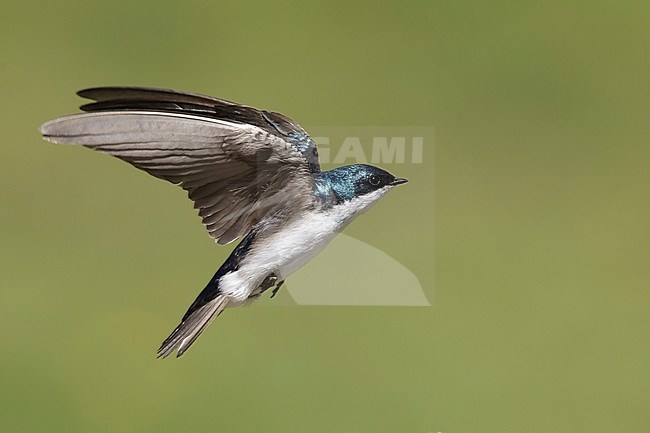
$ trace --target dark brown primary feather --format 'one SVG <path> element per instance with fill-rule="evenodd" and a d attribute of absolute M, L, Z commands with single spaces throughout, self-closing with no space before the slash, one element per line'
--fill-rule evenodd
<path fill-rule="evenodd" d="M 182 92 L 166 89 L 138 87 L 98 87 L 78 91 L 79 96 L 96 101 L 79 107 L 84 111 L 147 110 L 152 110 L 190 114 L 257 126 L 267 132 L 285 140 L 298 149 L 309 163 L 310 171 L 319 173 L 320 169 L 316 144 L 311 139 L 304 129 L 290 118 L 280 113 L 265 110 L 261 110 L 214 97 L 187 92 Z"/>
<path fill-rule="evenodd" d="M 223 245 L 247 233 L 265 217 L 283 211 L 290 202 L 292 206 L 310 206 L 312 202 L 313 181 L 309 163 L 298 149 L 286 139 L 253 125 L 182 112 L 164 111 L 141 111 L 133 110 L 97 111 L 56 119 L 45 124 L 41 128 L 44 138 L 57 143 L 79 144 L 113 155 L 157 177 L 182 186 L 193 200 L 210 236 Z"/>

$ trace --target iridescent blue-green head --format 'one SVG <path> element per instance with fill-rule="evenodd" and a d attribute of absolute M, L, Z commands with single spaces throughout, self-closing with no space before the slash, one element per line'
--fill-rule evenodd
<path fill-rule="evenodd" d="M 386 171 L 377 167 L 365 164 L 356 164 L 347 166 L 340 167 L 314 175 L 316 183 L 316 193 L 323 201 L 333 205 L 352 200 L 352 199 L 375 193 L 379 195 L 397 185 L 408 182 L 402 178 L 398 178 Z"/>

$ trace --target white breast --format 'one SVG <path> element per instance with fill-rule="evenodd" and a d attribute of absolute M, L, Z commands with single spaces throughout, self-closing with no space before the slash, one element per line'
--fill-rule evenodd
<path fill-rule="evenodd" d="M 322 251 L 337 234 L 359 215 L 367 210 L 381 198 L 391 187 L 386 187 L 381 189 L 335 206 L 325 212 L 312 212 L 300 215 L 284 223 L 281 229 L 268 231 L 255 238 L 253 247 L 244 258 L 237 271 L 225 275 L 220 282 L 220 290 L 232 298 L 235 305 L 246 300 L 253 290 L 257 288 L 268 275 L 275 274 L 280 281 L 288 277 L 307 263 Z"/>

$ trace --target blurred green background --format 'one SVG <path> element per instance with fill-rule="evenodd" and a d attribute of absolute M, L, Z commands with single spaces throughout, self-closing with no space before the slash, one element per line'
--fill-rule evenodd
<path fill-rule="evenodd" d="M 0 77 L 2 82 L 0 252 L 0 432 L 407 432 L 650 432 L 649 258 L 650 184 L 649 85 L 650 4 L 641 1 L 539 2 L 302 3 L 227 3 L 183 1 L 9 2 L 0 11 Z M 114 84 L 149 85 L 201 92 L 286 113 L 304 125 L 434 125 L 437 147 L 425 149 L 423 165 L 384 166 L 412 181 L 347 229 L 345 233 L 383 250 L 417 274 L 433 307 L 256 307 L 227 311 L 183 358 L 160 361 L 153 354 L 232 247 L 217 248 L 205 233 L 183 192 L 106 156 L 83 149 L 42 143 L 36 128 L 47 119 L 76 112 L 78 88 Z M 351 270 L 349 279 L 364 278 Z"/>

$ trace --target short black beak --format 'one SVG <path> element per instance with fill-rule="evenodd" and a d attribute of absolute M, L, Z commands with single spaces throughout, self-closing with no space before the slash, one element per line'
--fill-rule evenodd
<path fill-rule="evenodd" d="M 402 184 L 408 182 L 408 180 L 404 178 L 395 178 L 394 180 L 389 183 L 389 185 L 397 185 Z"/>

